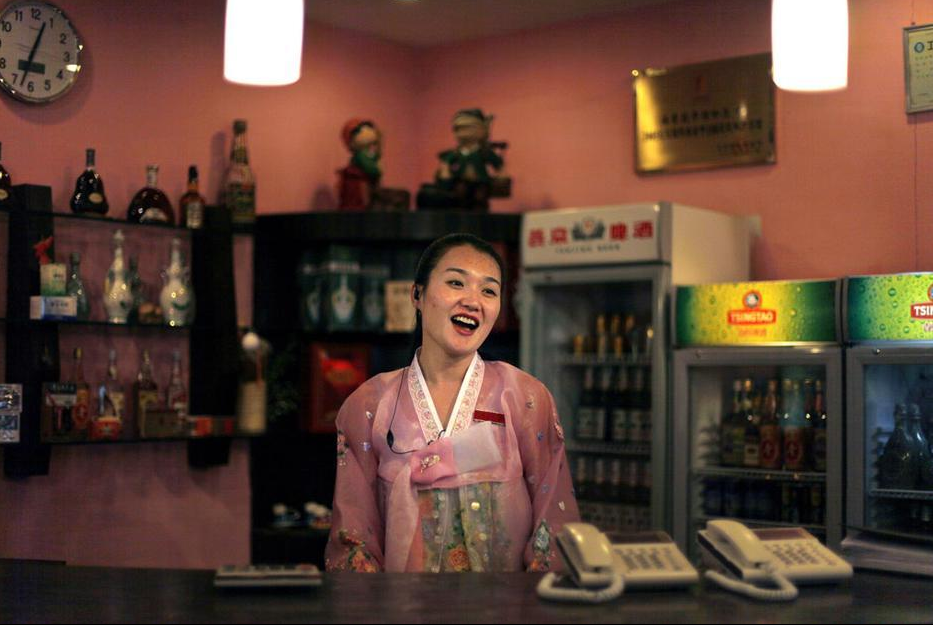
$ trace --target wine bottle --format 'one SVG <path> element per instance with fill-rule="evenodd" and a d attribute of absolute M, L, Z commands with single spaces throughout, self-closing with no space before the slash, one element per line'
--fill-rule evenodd
<path fill-rule="evenodd" d="M 203 221 L 205 201 L 199 192 L 199 177 L 196 165 L 190 165 L 188 172 L 187 191 L 181 198 L 179 202 L 180 220 L 180 224 L 192 229 L 201 228 L 203 225 Z"/>
<path fill-rule="evenodd" d="M 134 400 L 136 419 L 136 428 L 140 438 L 145 438 L 147 434 L 147 421 L 146 417 L 147 411 L 159 408 L 158 387 L 153 377 L 151 361 L 149 351 L 144 349 L 142 353 L 140 365 L 134 385 Z"/>
<path fill-rule="evenodd" d="M 3 167 L 2 163 L 0 163 L 0 207 L 8 206 L 11 202 L 12 184 L 12 180 L 10 175 L 7 170 Z M 2 144 L 0 144 L 0 148 L 2 148 Z"/>
<path fill-rule="evenodd" d="M 71 210 L 75 213 L 94 215 L 106 215 L 109 209 L 109 205 L 106 199 L 103 180 L 95 169 L 95 148 L 86 148 L 86 169 L 76 180 L 75 189 L 70 201 Z"/>
<path fill-rule="evenodd" d="M 158 165 L 147 165 L 147 181 L 146 186 L 139 190 L 130 202 L 127 212 L 127 221 L 139 223 L 156 223 L 175 224 L 174 212 L 170 201 L 167 196 L 158 186 Z"/>
<path fill-rule="evenodd" d="M 234 136 L 231 151 L 230 163 L 226 171 L 224 179 L 222 203 L 231 214 L 233 223 L 252 223 L 255 218 L 255 179 L 249 164 L 246 143 L 246 120 L 235 120 L 233 124 Z"/>

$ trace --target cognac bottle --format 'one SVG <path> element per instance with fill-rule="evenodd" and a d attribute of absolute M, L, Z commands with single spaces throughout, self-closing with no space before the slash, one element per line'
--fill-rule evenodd
<path fill-rule="evenodd" d="M 156 223 L 175 224 L 174 212 L 170 201 L 165 193 L 157 187 L 158 165 L 147 165 L 147 184 L 135 194 L 129 205 L 127 213 L 127 221 L 139 223 Z"/>
<path fill-rule="evenodd" d="M 71 209 L 75 213 L 106 215 L 109 209 L 109 205 L 105 196 L 103 180 L 95 169 L 95 149 L 89 147 L 86 151 L 86 169 L 77 179 L 74 192 L 70 202 Z"/>

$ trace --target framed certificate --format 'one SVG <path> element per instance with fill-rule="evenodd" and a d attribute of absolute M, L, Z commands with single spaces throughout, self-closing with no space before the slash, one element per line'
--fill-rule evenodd
<path fill-rule="evenodd" d="M 903 40 L 904 44 L 905 74 L 906 102 L 906 113 L 912 113 L 933 110 L 933 24 L 904 28 Z"/>

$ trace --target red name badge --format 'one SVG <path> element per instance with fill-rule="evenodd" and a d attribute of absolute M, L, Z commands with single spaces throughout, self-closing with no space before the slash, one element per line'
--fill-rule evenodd
<path fill-rule="evenodd" d="M 503 426 L 505 425 L 505 418 L 504 414 L 488 411 L 474 410 L 473 420 L 483 422 L 481 421 L 491 422 L 498 425 Z"/>

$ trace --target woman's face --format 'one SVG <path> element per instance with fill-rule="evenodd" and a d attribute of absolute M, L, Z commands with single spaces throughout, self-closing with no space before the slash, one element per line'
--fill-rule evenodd
<path fill-rule="evenodd" d="M 472 355 L 483 343 L 489 334 L 499 314 L 501 301 L 501 276 L 499 267 L 494 259 L 469 245 L 462 245 L 450 249 L 442 256 L 428 278 L 427 284 L 413 302 L 422 314 L 422 349 L 432 350 L 439 349 L 449 356 L 454 357 Z"/>

